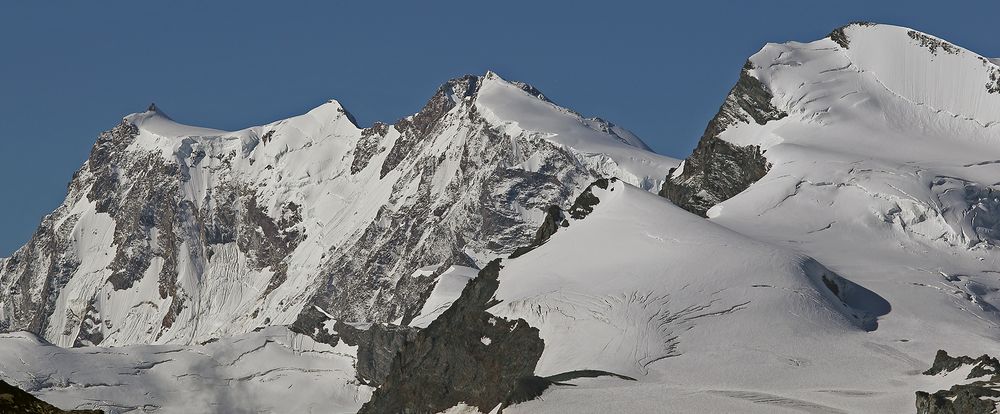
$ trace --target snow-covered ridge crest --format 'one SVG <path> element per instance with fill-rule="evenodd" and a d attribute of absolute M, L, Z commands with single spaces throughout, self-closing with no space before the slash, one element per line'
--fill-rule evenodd
<path fill-rule="evenodd" d="M 502 127 L 508 135 L 524 134 L 543 137 L 576 152 L 593 168 L 603 171 L 605 176 L 615 176 L 648 190 L 658 190 L 663 178 L 654 174 L 676 166 L 679 161 L 655 153 L 640 139 L 629 131 L 599 118 L 585 118 L 576 112 L 559 106 L 544 98 L 531 93 L 535 89 L 516 82 L 509 82 L 490 71 L 483 79 L 475 103 L 476 107 L 488 121 Z"/>
<path fill-rule="evenodd" d="M 656 189 L 662 181 L 658 174 L 675 166 L 680 161 L 656 153 L 636 135 L 626 129 L 600 118 L 587 118 L 572 110 L 556 105 L 534 86 L 522 82 L 506 80 L 489 70 L 484 76 L 467 75 L 450 80 L 439 88 L 438 95 L 456 105 L 471 100 L 487 121 L 500 127 L 509 135 L 523 134 L 547 139 L 577 153 L 592 167 L 603 172 L 607 176 L 616 176 L 648 190 Z M 147 111 L 126 116 L 124 120 L 137 126 L 142 133 L 135 143 L 137 148 L 158 148 L 168 157 L 182 146 L 177 139 L 205 142 L 227 142 L 248 154 L 252 152 L 261 138 L 266 132 L 284 124 L 295 124 L 304 136 L 316 136 L 324 124 L 335 125 L 345 133 L 356 134 L 362 131 L 348 111 L 337 100 L 331 100 L 305 114 L 270 124 L 237 131 L 227 131 L 181 124 L 175 121 L 154 105 Z"/>
<path fill-rule="evenodd" d="M 934 128 L 931 133 L 945 135 L 951 122 L 936 118 L 954 118 L 962 129 L 996 128 L 1000 119 L 1000 67 L 990 59 L 936 37 L 909 28 L 871 23 L 855 23 L 836 30 L 828 38 L 808 43 L 769 44 L 749 59 L 753 66 L 751 73 L 774 94 L 773 104 L 802 120 L 818 123 L 829 123 L 841 119 L 851 119 L 859 111 L 882 113 L 890 124 L 912 124 Z M 754 140 L 769 146 L 775 142 L 776 137 L 755 135 Z M 732 140 L 737 143 L 745 142 L 736 137 L 744 134 L 732 133 Z M 969 138 L 979 139 L 983 131 L 979 131 Z M 961 136 L 970 134 L 949 134 Z"/>

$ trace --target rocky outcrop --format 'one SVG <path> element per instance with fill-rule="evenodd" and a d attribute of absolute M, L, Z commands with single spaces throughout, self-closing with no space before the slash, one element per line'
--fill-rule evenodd
<path fill-rule="evenodd" d="M 1000 390 L 997 389 L 1000 384 L 1000 361 L 987 355 L 983 355 L 975 359 L 966 356 L 950 357 L 945 350 L 938 350 L 932 367 L 922 374 L 927 375 L 946 375 L 964 367 L 972 366 L 969 374 L 964 378 L 955 378 L 959 383 L 946 390 L 942 390 L 932 393 L 921 391 L 916 391 L 916 402 L 917 414 L 990 414 L 997 413 L 997 402 L 1000 398 Z"/>
<path fill-rule="evenodd" d="M 830 39 L 845 49 L 848 49 L 850 44 L 850 40 L 848 36 L 845 32 L 845 29 L 853 25 L 866 26 L 871 26 L 875 23 L 867 22 L 853 22 L 849 24 L 838 28 L 833 30 L 828 36 Z"/>
<path fill-rule="evenodd" d="M 617 178 L 600 178 L 586 187 L 583 192 L 579 195 L 569 209 L 565 212 L 557 206 L 550 206 L 546 211 L 546 216 L 530 244 L 518 248 L 508 257 L 513 259 L 531 251 L 545 243 L 561 227 L 569 227 L 567 216 L 577 220 L 585 218 L 600 201 L 591 190 L 596 186 L 602 189 L 607 189 L 610 183 L 616 182 Z"/>
<path fill-rule="evenodd" d="M 546 211 L 546 215 L 541 225 L 535 234 L 535 237 L 529 245 L 517 248 L 509 257 L 513 259 L 533 250 L 537 247 L 543 244 L 561 227 L 569 226 L 565 218 L 562 209 L 557 206 L 550 206 Z"/>
<path fill-rule="evenodd" d="M 309 336 L 317 341 L 336 347 L 341 341 L 348 345 L 357 347 L 356 361 L 355 366 L 357 379 L 360 383 L 376 387 L 382 384 L 389 373 L 392 362 L 405 343 L 414 339 L 419 329 L 413 327 L 379 323 L 359 325 L 352 325 L 333 319 L 314 308 L 310 311 L 303 311 L 296 323 L 288 327 L 293 332 Z"/>
<path fill-rule="evenodd" d="M 613 178 L 611 179 L 601 178 L 588 186 L 574 202 L 567 213 L 574 219 L 579 220 L 584 218 L 588 215 L 593 212 L 594 207 L 600 202 L 599 198 L 594 195 L 592 190 L 595 186 L 604 190 L 608 189 L 610 183 L 618 181 Z"/>
<path fill-rule="evenodd" d="M 382 140 L 388 132 L 389 125 L 377 121 L 375 124 L 363 130 L 355 149 L 351 167 L 351 174 L 356 174 L 366 168 L 372 157 L 378 153 L 381 149 L 380 144 Z"/>
<path fill-rule="evenodd" d="M 709 123 L 694 152 L 675 170 L 671 170 L 659 193 L 681 207 L 696 214 L 703 215 L 713 206 L 741 192 L 765 175 L 770 167 L 760 148 L 756 146 L 739 146 L 721 139 L 719 135 L 729 127 L 737 124 L 754 122 L 760 125 L 783 118 L 788 115 L 771 104 L 772 94 L 759 80 L 752 75 L 753 65 L 748 61 L 742 71 L 738 82 L 732 89 L 718 112 Z"/>
<path fill-rule="evenodd" d="M 492 298 L 499 284 L 500 259 L 491 262 L 465 288 L 453 305 L 409 342 L 404 345 L 394 361 L 389 376 L 359 413 L 414 413 L 441 412 L 460 403 L 477 407 L 484 412 L 516 402 L 513 398 L 526 394 L 524 389 L 541 380 L 534 376 L 534 369 L 543 349 L 543 341 L 539 338 L 537 329 L 531 327 L 523 320 L 509 320 L 491 315 L 485 311 L 496 303 Z"/>
<path fill-rule="evenodd" d="M 12 385 L 0 380 L 0 412 L 6 413 L 33 414 L 103 414 L 102 410 L 71 410 L 65 411 L 57 408 Z"/>
<path fill-rule="evenodd" d="M 358 347 L 357 361 L 356 366 L 358 378 L 365 384 L 377 387 L 381 385 L 389 374 L 394 359 L 405 343 L 416 338 L 418 332 L 417 328 L 387 324 L 372 324 L 365 329 L 361 329 L 338 321 L 335 325 L 335 329 L 345 343 L 349 345 Z"/>
<path fill-rule="evenodd" d="M 495 259 L 480 271 L 477 277 L 469 282 L 451 306 L 428 326 L 419 332 L 389 325 L 374 325 L 365 332 L 338 324 L 336 329 L 348 344 L 359 344 L 358 364 L 359 376 L 364 372 L 376 380 L 368 383 L 380 386 L 361 413 L 397 412 L 402 413 L 439 412 L 461 403 L 477 407 L 484 412 L 537 398 L 550 386 L 581 377 L 611 376 L 629 380 L 634 379 L 603 371 L 589 370 L 572 371 L 548 377 L 534 376 L 534 369 L 545 345 L 537 331 L 522 319 L 510 320 L 495 316 L 486 310 L 498 304 L 493 296 L 499 286 L 499 273 L 502 268 L 501 259 Z M 600 201 L 593 193 L 593 187 L 607 189 L 616 179 L 601 178 L 587 186 L 566 212 L 555 206 L 550 207 L 532 242 L 526 246 L 516 249 L 511 258 L 526 254 L 544 243 L 562 227 L 570 226 L 567 214 L 575 220 L 584 219 Z M 391 354 L 391 367 L 383 363 Z"/>
<path fill-rule="evenodd" d="M 958 47 L 947 42 L 930 36 L 913 30 L 907 32 L 909 37 L 919 43 L 923 47 L 927 48 L 930 52 L 932 54 L 936 55 L 939 49 L 949 54 L 957 54 L 961 51 Z"/>
<path fill-rule="evenodd" d="M 986 88 L 988 93 L 996 94 L 1000 94 L 1000 68 L 995 66 L 990 68 L 989 73 L 989 80 L 986 84 Z"/>

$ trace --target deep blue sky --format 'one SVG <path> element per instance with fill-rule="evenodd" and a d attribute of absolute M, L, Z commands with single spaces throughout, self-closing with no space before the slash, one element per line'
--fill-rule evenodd
<path fill-rule="evenodd" d="M 180 122 L 235 130 L 298 114 L 332 97 L 340 100 L 365 126 L 376 120 L 393 121 L 418 110 L 439 84 L 451 77 L 493 69 L 506 78 L 531 82 L 558 103 L 588 115 L 601 116 L 634 131 L 659 152 L 678 157 L 686 156 L 734 82 L 745 59 L 767 42 L 808 41 L 823 37 L 832 29 L 853 20 L 868 20 L 909 26 L 943 37 L 987 56 L 1000 56 L 997 18 L 1000 14 L 999 2 L 885 1 L 698 1 L 680 5 L 664 1 L 463 1 L 280 1 L 58 2 L 10 1 L 0 8 L 0 233 L 0 256 L 8 255 L 28 239 L 42 216 L 60 204 L 72 173 L 83 163 L 98 133 L 115 125 L 123 115 L 143 110 L 152 100 Z"/>

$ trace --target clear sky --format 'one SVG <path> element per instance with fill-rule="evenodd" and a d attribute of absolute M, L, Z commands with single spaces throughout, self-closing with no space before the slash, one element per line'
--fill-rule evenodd
<path fill-rule="evenodd" d="M 87 2 L 21 1 L 0 5 L 0 181 L 0 256 L 6 256 L 29 239 L 41 217 L 59 206 L 72 173 L 84 162 L 98 133 L 114 126 L 127 113 L 142 111 L 152 101 L 180 122 L 224 129 L 238 129 L 298 114 L 335 97 L 365 125 L 377 120 L 392 121 L 417 111 L 443 81 L 459 75 L 494 70 L 506 78 L 532 83 L 556 102 L 589 116 L 600 116 L 634 131 L 657 151 L 680 158 L 687 155 L 737 77 L 743 62 L 766 42 L 809 41 L 824 37 L 834 28 L 854 20 L 868 20 L 912 27 L 938 36 L 990 57 L 1000 56 L 1000 1 L 688 1 L 475 1 L 212 1 L 111 1 Z"/>

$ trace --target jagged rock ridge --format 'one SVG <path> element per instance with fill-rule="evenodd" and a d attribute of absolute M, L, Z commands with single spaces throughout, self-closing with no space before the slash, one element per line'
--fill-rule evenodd
<path fill-rule="evenodd" d="M 917 414 L 992 414 L 997 412 L 997 402 L 1000 398 L 1000 393 L 997 389 L 1000 384 L 1000 361 L 987 355 L 983 355 L 975 359 L 966 356 L 952 357 L 944 350 L 939 350 L 935 357 L 933 364 L 923 375 L 954 377 L 956 384 L 947 389 L 931 393 L 920 391 L 916 391 L 916 402 Z M 969 368 L 968 374 L 963 377 L 951 374 L 962 368 Z"/>

